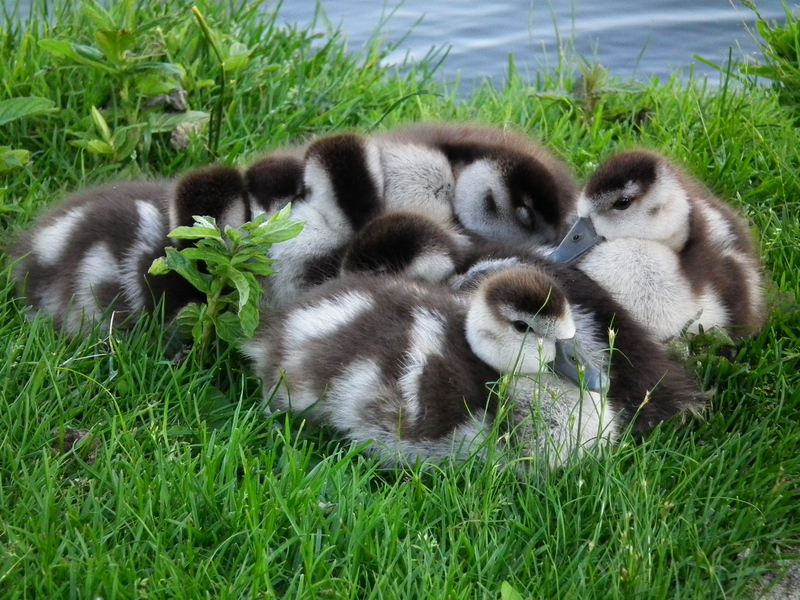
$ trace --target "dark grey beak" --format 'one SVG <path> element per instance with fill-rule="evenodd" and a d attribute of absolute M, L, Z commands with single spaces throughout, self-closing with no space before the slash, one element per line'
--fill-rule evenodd
<path fill-rule="evenodd" d="M 553 364 L 553 371 L 578 385 L 584 385 L 589 391 L 605 393 L 608 388 L 608 378 L 588 358 L 581 353 L 577 340 L 573 338 L 556 340 L 556 357 Z M 582 377 L 579 371 L 583 370 Z"/>
<path fill-rule="evenodd" d="M 556 249 L 547 257 L 554 262 L 558 263 L 567 264 L 574 262 L 604 238 L 597 234 L 590 219 L 586 217 L 580 217 L 574 224 Z"/>

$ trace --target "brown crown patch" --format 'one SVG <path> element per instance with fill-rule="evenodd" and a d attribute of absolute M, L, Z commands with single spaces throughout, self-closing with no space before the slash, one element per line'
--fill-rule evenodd
<path fill-rule="evenodd" d="M 638 183 L 643 194 L 654 182 L 657 175 L 657 168 L 663 158 L 652 152 L 641 150 L 633 150 L 616 155 L 604 163 L 591 178 L 586 186 L 585 191 L 586 196 L 590 198 L 597 197 L 621 190 L 630 182 Z"/>
<path fill-rule="evenodd" d="M 563 317 L 567 311 L 567 302 L 563 294 L 552 278 L 543 272 L 533 268 L 508 269 L 491 277 L 484 283 L 487 301 L 499 317 L 499 309 L 503 306 L 509 307 L 516 311 L 530 315 L 547 316 L 555 318 Z"/>
<path fill-rule="evenodd" d="M 279 200 L 298 196 L 302 190 L 303 168 L 303 162 L 298 156 L 277 154 L 269 156 L 253 164 L 245 173 L 245 181 L 247 190 L 263 210 L 272 210 L 274 203 Z"/>
<path fill-rule="evenodd" d="M 210 216 L 219 219 L 233 201 L 243 199 L 245 191 L 245 186 L 243 178 L 239 171 L 233 168 L 224 166 L 214 166 L 191 172 L 183 177 L 176 188 L 174 203 L 178 219 L 178 225 L 192 226 L 193 222 L 192 215 L 198 215 Z"/>

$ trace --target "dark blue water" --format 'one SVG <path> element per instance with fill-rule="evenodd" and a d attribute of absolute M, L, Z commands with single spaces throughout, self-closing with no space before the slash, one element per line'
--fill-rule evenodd
<path fill-rule="evenodd" d="M 446 81 L 454 81 L 459 75 L 468 89 L 475 80 L 490 78 L 501 85 L 507 73 L 509 53 L 513 53 L 517 68 L 524 77 L 533 81 L 537 72 L 553 70 L 559 63 L 559 47 L 566 49 L 569 64 L 576 66 L 582 57 L 599 63 L 624 79 L 668 78 L 675 70 L 685 77 L 691 72 L 708 77 L 711 84 L 719 82 L 719 71 L 693 58 L 697 55 L 719 65 L 726 65 L 730 51 L 734 60 L 760 57 L 755 29 L 755 13 L 741 4 L 727 0 L 487 0 L 481 2 L 465 0 L 407 0 L 400 5 L 394 0 L 386 5 L 348 0 L 320 0 L 321 9 L 334 28 L 342 27 L 351 50 L 362 48 L 380 27 L 380 37 L 393 44 L 412 31 L 389 57 L 390 63 L 422 59 L 434 47 L 450 50 L 439 75 Z M 314 20 L 317 7 L 316 0 L 286 0 L 278 12 L 279 21 L 306 26 Z M 761 15 L 772 20 L 786 20 L 781 0 L 759 0 Z M 325 31 L 324 20 L 317 18 L 316 30 Z"/>

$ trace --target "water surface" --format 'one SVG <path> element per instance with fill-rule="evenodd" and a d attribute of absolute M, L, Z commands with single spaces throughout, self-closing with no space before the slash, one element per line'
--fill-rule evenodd
<path fill-rule="evenodd" d="M 719 81 L 719 71 L 693 58 L 696 54 L 716 64 L 726 65 L 730 50 L 734 59 L 760 56 L 754 25 L 756 14 L 741 4 L 725 0 L 510 0 L 475 2 L 460 0 L 407 0 L 403 3 L 367 3 L 350 0 L 322 0 L 319 6 L 333 25 L 341 26 L 352 50 L 365 46 L 380 25 L 382 39 L 395 43 L 412 30 L 388 59 L 393 62 L 402 62 L 406 57 L 417 60 L 425 57 L 433 46 L 450 49 L 439 75 L 452 82 L 459 74 L 468 88 L 474 79 L 491 78 L 501 84 L 507 74 L 508 54 L 513 53 L 517 70 L 531 81 L 539 71 L 552 71 L 559 62 L 559 35 L 562 45 L 574 47 L 574 54 L 599 62 L 620 77 L 644 80 L 654 76 L 665 80 L 676 70 L 686 76 L 692 68 L 696 74 L 711 76 L 710 83 Z M 307 26 L 314 18 L 318 3 L 314 0 L 286 0 L 277 12 L 279 21 Z M 785 20 L 781 0 L 762 0 L 757 3 L 762 16 L 774 20 Z M 317 22 L 317 30 L 324 31 L 323 23 Z"/>

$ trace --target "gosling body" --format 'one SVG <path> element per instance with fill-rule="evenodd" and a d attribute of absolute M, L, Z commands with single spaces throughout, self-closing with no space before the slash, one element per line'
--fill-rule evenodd
<path fill-rule="evenodd" d="M 734 337 L 750 335 L 762 328 L 766 316 L 761 270 L 755 246 L 745 222 L 733 209 L 720 201 L 666 158 L 654 152 L 637 150 L 619 154 L 605 163 L 589 181 L 577 204 L 578 220 L 551 257 L 557 261 L 577 261 L 578 267 L 606 289 L 642 323 L 663 340 L 688 332 L 725 326 Z"/>
<path fill-rule="evenodd" d="M 469 296 L 438 286 L 396 277 L 350 275 L 305 292 L 297 302 L 278 311 L 260 333 L 244 349 L 264 383 L 264 393 L 272 408 L 300 413 L 314 421 L 328 424 L 356 442 L 376 440 L 370 448 L 390 464 L 465 456 L 483 451 L 482 445 L 500 411 L 500 399 L 490 391 L 502 373 L 515 373 L 508 389 L 514 395 L 510 431 L 529 433 L 517 445 L 527 453 L 555 467 L 591 446 L 616 437 L 615 417 L 602 400 L 602 393 L 583 390 L 573 381 L 549 372 L 545 364 L 557 358 L 559 340 L 572 342 L 575 332 L 568 307 L 548 278 L 537 271 L 527 270 L 485 281 L 476 294 Z M 522 422 L 534 418 L 539 424 L 532 430 Z M 582 410 L 586 416 L 574 418 Z"/>
<path fill-rule="evenodd" d="M 11 255 L 19 261 L 14 270 L 14 276 L 28 304 L 38 311 L 51 315 L 58 326 L 73 334 L 83 332 L 95 322 L 117 325 L 144 310 L 151 310 L 162 296 L 166 296 L 167 311 L 171 312 L 196 297 L 193 288 L 178 275 L 152 276 L 146 273 L 153 260 L 162 254 L 169 243 L 170 204 L 177 186 L 171 181 L 127 182 L 96 187 L 71 195 L 40 217 L 33 228 L 19 236 Z"/>

